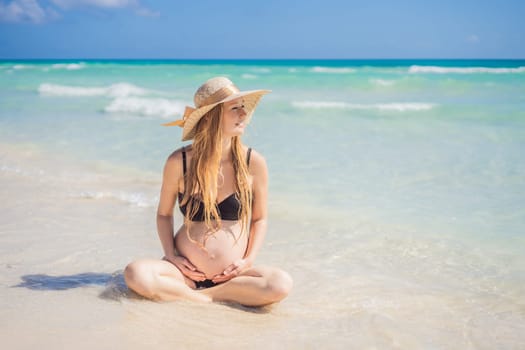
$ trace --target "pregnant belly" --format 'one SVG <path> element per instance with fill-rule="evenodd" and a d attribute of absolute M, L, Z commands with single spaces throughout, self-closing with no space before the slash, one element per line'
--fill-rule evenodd
<path fill-rule="evenodd" d="M 197 269 L 205 274 L 208 279 L 212 279 L 215 275 L 220 274 L 231 264 L 235 261 L 244 257 L 247 246 L 247 234 L 241 235 L 240 224 L 236 221 L 229 222 L 223 221 L 221 229 L 211 235 L 204 241 L 205 234 L 207 230 L 203 223 L 192 223 L 190 232 L 191 234 L 191 240 L 187 235 L 185 226 L 181 227 L 177 233 L 175 239 L 175 247 L 178 253 L 188 259 Z"/>

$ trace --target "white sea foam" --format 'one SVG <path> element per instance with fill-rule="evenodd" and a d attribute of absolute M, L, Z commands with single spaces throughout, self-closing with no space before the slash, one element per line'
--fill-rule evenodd
<path fill-rule="evenodd" d="M 343 74 L 354 73 L 356 70 L 352 68 L 342 67 L 341 68 L 327 67 L 316 66 L 311 69 L 311 72 L 318 73 L 324 73 L 339 74 Z"/>
<path fill-rule="evenodd" d="M 82 97 L 80 96 L 90 97 L 97 96 L 120 97 L 143 95 L 147 94 L 147 90 L 143 89 L 132 84 L 124 83 L 119 83 L 104 87 L 94 87 L 74 86 L 70 86 L 53 84 L 43 83 L 38 88 L 40 95 L 49 96 Z"/>
<path fill-rule="evenodd" d="M 509 68 L 502 68 L 480 67 L 451 67 L 429 66 L 422 66 L 414 65 L 409 68 L 408 73 L 435 73 L 442 74 L 453 73 L 462 74 L 485 73 L 499 74 L 518 73 L 525 73 L 525 67 Z"/>
<path fill-rule="evenodd" d="M 102 200 L 106 199 L 113 200 L 117 200 L 128 204 L 133 206 L 140 207 L 150 207 L 154 206 L 158 202 L 158 198 L 148 198 L 145 194 L 141 193 L 131 193 L 121 192 L 117 193 L 109 192 L 101 192 L 97 191 L 93 192 L 89 191 L 85 191 L 80 193 L 79 195 L 71 195 L 74 197 L 78 197 L 86 199 Z"/>
<path fill-rule="evenodd" d="M 52 64 L 51 66 L 47 66 L 41 69 L 44 71 L 48 71 L 52 69 L 55 70 L 78 70 L 82 69 L 86 67 L 86 64 L 82 62 L 78 63 L 62 63 Z M 39 68 L 41 66 L 37 66 L 28 64 L 16 64 L 11 67 L 11 69 L 16 70 L 22 70 Z"/>
<path fill-rule="evenodd" d="M 86 67 L 86 64 L 84 63 L 71 63 L 69 64 L 54 64 L 50 67 L 53 69 L 57 69 L 57 70 L 61 69 L 70 70 L 78 70 L 82 69 Z"/>
<path fill-rule="evenodd" d="M 252 72 L 261 73 L 271 73 L 271 69 L 262 67 L 258 67 L 260 68 L 252 68 L 251 70 Z"/>
<path fill-rule="evenodd" d="M 174 115 L 182 115 L 186 106 L 182 103 L 177 101 L 171 101 L 166 99 L 156 98 L 126 97 L 119 97 L 111 102 L 104 110 L 105 112 L 112 113 L 122 113 L 138 115 L 159 117 L 168 118 L 173 118 Z"/>
<path fill-rule="evenodd" d="M 13 65 L 12 68 L 13 70 L 17 70 L 30 69 L 35 67 L 31 65 L 17 64 L 15 65 Z"/>
<path fill-rule="evenodd" d="M 34 175 L 32 172 L 22 169 L 19 167 L 11 165 L 4 164 L 0 166 L 0 172 L 11 173 L 12 173 L 23 176 L 30 176 Z M 38 175 L 42 175 L 44 171 L 40 171 Z"/>
<path fill-rule="evenodd" d="M 372 79 L 368 80 L 373 84 L 379 86 L 391 86 L 395 84 L 395 81 L 391 80 L 377 79 Z"/>
<path fill-rule="evenodd" d="M 404 103 L 388 103 L 366 104 L 355 104 L 343 102 L 317 101 L 294 101 L 291 105 L 297 108 L 310 109 L 337 109 L 360 110 L 369 110 L 392 111 L 397 111 L 401 112 L 408 111 L 422 111 L 429 110 L 435 107 L 435 104 L 410 102 Z"/>

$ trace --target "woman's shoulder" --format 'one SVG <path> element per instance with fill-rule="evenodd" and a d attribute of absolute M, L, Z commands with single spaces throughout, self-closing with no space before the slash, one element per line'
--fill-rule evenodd
<path fill-rule="evenodd" d="M 184 159 L 188 154 L 190 150 L 191 152 L 191 146 L 183 146 L 173 151 L 168 157 L 165 164 L 165 169 L 170 171 L 171 172 L 175 171 L 176 172 L 180 172 L 182 173 Z M 186 162 L 188 161 L 186 158 Z"/>
<path fill-rule="evenodd" d="M 265 158 L 261 153 L 256 150 L 252 148 L 247 148 L 247 152 L 249 152 L 249 168 L 250 172 L 252 172 L 265 171 L 266 167 L 266 162 Z"/>
<path fill-rule="evenodd" d="M 187 154 L 191 154 L 191 145 L 187 146 L 184 146 L 179 148 L 175 150 L 168 156 L 167 161 L 168 162 L 178 162 L 182 161 L 183 157 L 189 155 Z"/>

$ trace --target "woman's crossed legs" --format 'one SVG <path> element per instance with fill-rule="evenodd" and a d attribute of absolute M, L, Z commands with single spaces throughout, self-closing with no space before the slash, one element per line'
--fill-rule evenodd
<path fill-rule="evenodd" d="M 177 267 L 168 261 L 151 259 L 141 259 L 133 262 L 127 266 L 124 272 L 125 281 L 129 288 L 148 299 L 163 301 L 167 301 L 184 299 L 203 302 L 220 301 L 235 302 L 247 306 L 261 306 L 271 304 L 279 301 L 286 297 L 291 289 L 293 283 L 291 277 L 285 272 L 277 268 L 261 266 L 248 268 L 235 277 L 228 281 L 210 288 L 195 290 L 195 282 L 183 275 Z"/>

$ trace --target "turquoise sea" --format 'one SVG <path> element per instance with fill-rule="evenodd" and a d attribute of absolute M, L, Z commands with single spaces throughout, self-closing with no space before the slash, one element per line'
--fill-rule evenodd
<path fill-rule="evenodd" d="M 7 178 L 60 188 L 48 201 L 54 209 L 46 217 L 67 213 L 69 208 L 60 202 L 66 197 L 97 207 L 117 206 L 124 214 L 115 220 L 127 221 L 125 213 L 151 223 L 130 228 L 125 255 L 114 248 L 115 261 L 82 263 L 73 244 L 68 251 L 75 263 L 68 272 L 117 271 L 140 253 L 152 257 L 162 254 L 155 233 L 141 231 L 146 226 L 151 232 L 160 186 L 160 177 L 166 156 L 182 145 L 180 128 L 162 128 L 161 123 L 179 118 L 186 105 L 192 105 L 193 91 L 208 78 L 220 75 L 230 77 L 242 90 L 269 89 L 273 92 L 262 99 L 243 140 L 266 157 L 270 173 L 270 226 L 260 262 L 280 266 L 290 272 L 295 280 L 294 294 L 267 315 L 236 312 L 234 318 L 250 317 L 248 324 L 257 324 L 253 317 L 269 317 L 280 326 L 264 330 L 262 340 L 279 336 L 283 345 L 373 348 L 525 348 L 525 186 L 525 60 L 108 60 L 0 61 L 0 172 Z M 118 298 L 127 312 L 167 317 L 156 304 L 126 301 L 124 296 Z M 7 240 L 15 221 L 3 215 L 0 236 Z M 212 309 L 217 320 L 225 316 L 223 308 Z M 250 343 L 242 333 L 236 335 L 241 344 Z M 6 254 L 1 262 L 9 265 L 13 255 Z M 171 322 L 180 322 L 170 305 Z M 181 304 L 180 309 L 191 315 L 190 306 Z M 21 277 L 11 270 L 12 283 Z"/>

